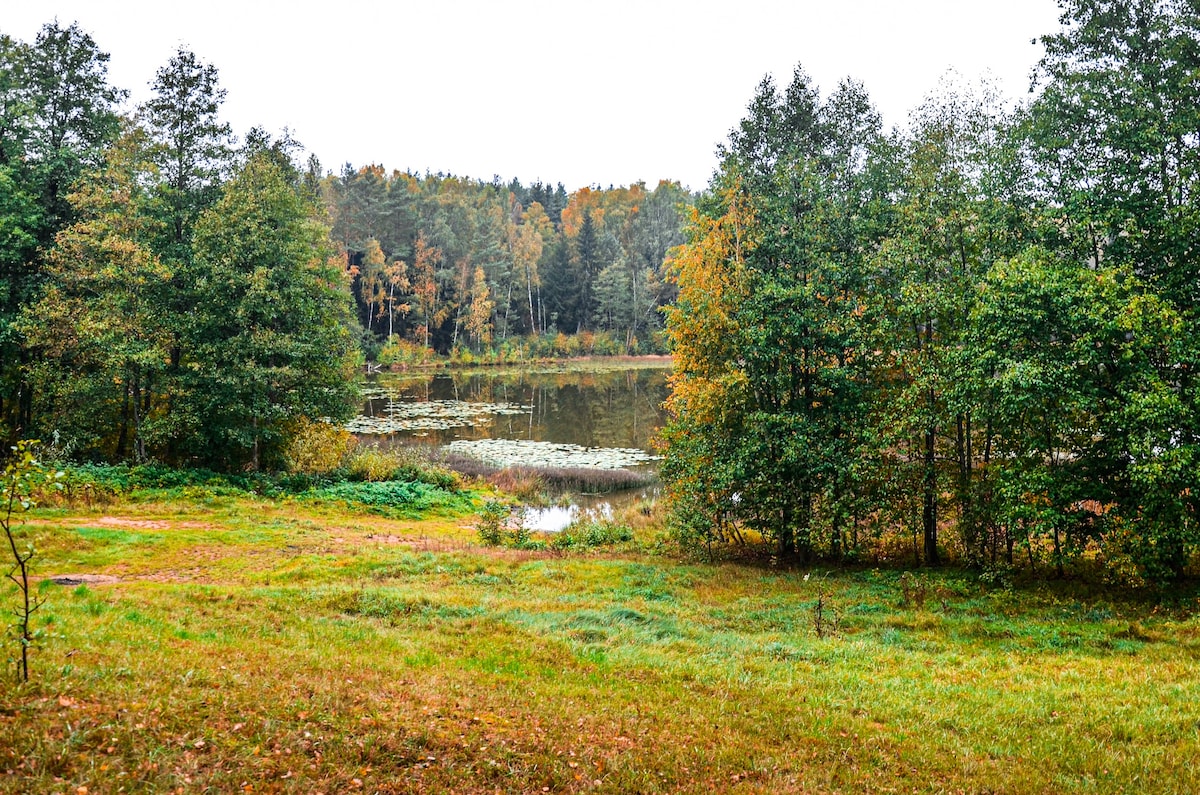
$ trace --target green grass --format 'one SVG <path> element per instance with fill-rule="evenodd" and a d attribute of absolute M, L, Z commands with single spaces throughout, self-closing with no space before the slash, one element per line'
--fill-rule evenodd
<path fill-rule="evenodd" d="M 47 602 L 35 619 L 46 632 L 32 656 L 33 682 L 0 681 L 0 791 L 7 792 L 350 792 L 958 792 L 1053 793 L 1191 792 L 1200 790 L 1200 626 L 1191 597 L 1176 597 L 1169 608 L 1056 584 L 997 590 L 955 573 L 926 575 L 942 596 L 905 608 L 897 572 L 869 570 L 816 576 L 731 564 L 695 564 L 635 552 L 494 549 L 477 546 L 465 500 L 419 519 L 375 514 L 361 501 L 231 497 L 146 501 L 34 514 L 27 528 L 40 547 L 39 574 L 115 574 L 117 584 L 39 587 Z M 837 630 L 818 638 L 812 619 L 820 588 Z"/>

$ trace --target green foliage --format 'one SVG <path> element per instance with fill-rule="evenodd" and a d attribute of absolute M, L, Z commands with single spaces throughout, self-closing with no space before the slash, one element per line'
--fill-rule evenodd
<path fill-rule="evenodd" d="M 470 506 L 469 497 L 451 492 L 430 484 L 416 481 L 384 481 L 380 482 L 343 482 L 315 489 L 308 493 L 312 498 L 320 500 L 335 500 L 351 505 L 361 506 L 385 515 L 417 516 L 434 509 L 453 510 L 462 510 Z"/>
<path fill-rule="evenodd" d="M 32 628 L 32 615 L 45 603 L 34 592 L 34 584 L 31 578 L 31 563 L 37 553 L 31 540 L 23 535 L 14 521 L 14 516 L 30 510 L 35 506 L 35 494 L 48 484 L 57 486 L 62 473 L 51 473 L 44 469 L 35 456 L 35 450 L 39 442 L 32 440 L 23 440 L 11 449 L 11 454 L 4 458 L 4 467 L 0 477 L 0 528 L 4 535 L 3 542 L 7 548 L 8 571 L 5 576 L 17 587 L 19 602 L 12 612 L 17 617 L 12 629 L 18 650 L 13 660 L 17 682 L 26 682 L 29 678 L 29 652 L 40 634 Z"/>
<path fill-rule="evenodd" d="M 64 28 L 56 21 L 43 26 L 26 52 L 24 75 L 29 111 L 21 136 L 26 142 L 26 158 L 34 184 L 38 185 L 44 220 L 39 232 L 39 243 L 49 246 L 55 232 L 71 223 L 73 216 L 67 197 L 74 181 L 89 167 L 97 166 L 102 161 L 104 148 L 116 135 L 119 125 L 115 107 L 127 93 L 109 86 L 107 80 L 108 54 L 101 51 L 94 40 L 75 23 Z"/>
<path fill-rule="evenodd" d="M 633 531 L 626 525 L 606 521 L 590 520 L 581 527 L 573 526 L 562 533 L 569 538 L 568 546 L 578 546 L 588 548 L 609 546 L 633 540 Z"/>
<path fill-rule="evenodd" d="M 328 259 L 327 231 L 314 219 L 313 212 L 269 154 L 254 155 L 225 188 L 222 198 L 197 221 L 194 238 L 195 258 L 187 277 L 197 286 L 194 305 L 185 333 L 185 391 L 179 402 L 182 422 L 188 422 L 187 449 L 198 459 L 226 470 L 246 465 L 256 469 L 277 460 L 287 442 L 289 425 L 299 416 L 345 419 L 353 410 L 354 384 L 349 370 L 353 340 L 350 334 L 347 299 L 336 262 Z"/>
<path fill-rule="evenodd" d="M 864 426 L 867 393 L 863 376 L 870 357 L 856 281 L 861 282 L 862 254 L 868 238 L 838 235 L 844 219 L 859 212 L 854 194 L 870 176 L 868 155 L 880 121 L 857 87 L 846 83 L 823 107 L 801 71 L 782 97 L 768 80 L 761 85 L 748 118 L 732 136 L 706 217 L 697 217 L 692 242 L 676 257 L 674 277 L 680 289 L 679 301 L 667 318 L 676 360 L 674 415 L 666 435 L 664 477 L 675 501 L 675 531 L 682 537 L 727 540 L 726 528 L 741 524 L 775 543 L 782 555 L 812 555 L 816 504 L 826 495 L 844 491 L 858 430 Z M 847 151 L 828 145 L 842 123 L 862 131 L 862 139 Z M 856 117 L 846 120 L 833 112 L 855 106 Z"/>
<path fill-rule="evenodd" d="M 69 196 L 77 221 L 59 233 L 47 260 L 41 294 L 23 312 L 18 325 L 28 349 L 38 354 L 38 363 L 30 368 L 29 378 L 45 404 L 40 421 L 71 443 L 78 453 L 144 462 L 161 426 L 165 370 L 172 334 L 162 315 L 171 273 L 148 247 L 153 225 L 142 213 L 149 200 L 138 178 L 146 167 L 146 140 L 134 129 L 109 148 L 103 168 L 89 173 Z"/>
<path fill-rule="evenodd" d="M 200 63 L 193 52 L 180 48 L 156 74 L 152 87 L 154 94 L 143 106 L 141 115 L 150 134 L 157 144 L 154 154 L 160 178 L 156 185 L 164 233 L 158 245 L 160 255 L 169 261 L 189 261 L 192 232 L 201 212 L 219 197 L 220 180 L 230 163 L 231 127 L 217 117 L 226 92 L 219 87 L 216 67 Z"/>
<path fill-rule="evenodd" d="M 357 444 L 355 438 L 346 430 L 327 422 L 302 418 L 297 421 L 297 427 L 290 432 L 290 438 L 284 450 L 285 466 L 289 472 L 307 475 L 327 475 L 344 468 L 353 455 Z"/>
<path fill-rule="evenodd" d="M 1039 68 L 1040 95 L 1029 111 L 1007 111 L 989 87 L 967 90 L 947 82 L 916 111 L 910 130 L 885 138 L 863 89 L 849 81 L 823 101 L 801 70 L 783 93 L 766 78 L 721 155 L 723 161 L 671 271 L 680 296 L 667 315 L 676 363 L 663 468 L 675 537 L 689 548 L 764 540 L 779 553 L 861 559 L 869 554 L 937 564 L 946 553 L 980 568 L 1046 570 L 1063 577 L 1074 567 L 1098 561 L 1115 581 L 1137 585 L 1173 581 L 1193 570 L 1200 547 L 1200 395 L 1194 327 L 1200 257 L 1195 246 L 1200 153 L 1194 132 L 1200 28 L 1187 4 L 1156 0 L 1133 2 L 1062 0 L 1064 30 L 1043 39 L 1047 53 Z"/>
<path fill-rule="evenodd" d="M 68 198 L 75 182 L 85 171 L 103 163 L 105 146 L 115 137 L 119 126 L 115 107 L 125 95 L 107 84 L 107 54 L 101 51 L 91 37 L 74 24 L 63 28 L 57 21 L 44 25 L 30 45 L 0 34 L 0 435 L 6 440 L 15 428 L 30 433 L 37 426 L 23 369 L 36 360 L 22 345 L 15 324 L 23 308 L 36 298 L 41 285 L 46 252 L 51 249 L 56 234 L 76 220 L 75 212 Z"/>
<path fill-rule="evenodd" d="M 488 546 L 500 546 L 504 540 L 504 525 L 510 514 L 510 508 L 502 502 L 497 500 L 489 500 L 484 503 L 476 523 L 476 531 L 481 541 Z"/>

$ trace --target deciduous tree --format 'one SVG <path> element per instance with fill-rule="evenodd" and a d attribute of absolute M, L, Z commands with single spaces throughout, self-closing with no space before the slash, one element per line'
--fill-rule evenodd
<path fill-rule="evenodd" d="M 270 152 L 255 153 L 224 188 L 222 197 L 197 222 L 194 239 L 194 261 L 198 285 L 195 315 L 188 329 L 188 413 L 195 421 L 187 440 L 193 457 L 225 469 L 247 465 L 255 469 L 273 461 L 287 440 L 288 428 L 296 417 L 342 419 L 352 411 L 353 381 L 350 371 L 352 344 L 349 298 L 339 261 L 330 250 L 327 228 L 315 220 L 315 209 L 302 198 Z"/>

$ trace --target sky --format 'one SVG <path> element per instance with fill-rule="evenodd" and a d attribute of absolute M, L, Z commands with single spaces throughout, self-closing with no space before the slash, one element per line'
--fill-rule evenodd
<path fill-rule="evenodd" d="M 716 148 L 740 119 L 757 85 L 767 73 L 783 88 L 799 64 L 826 95 L 846 76 L 863 82 L 889 127 L 900 126 L 950 69 L 969 83 L 987 77 L 1014 101 L 1028 97 L 1030 74 L 1042 51 L 1032 40 L 1059 28 L 1056 0 L 774 0 L 607 0 L 600 2 L 521 0 L 424 0 L 297 2 L 208 0 L 198 3 L 128 0 L 0 0 L 0 32 L 31 43 L 42 25 L 55 17 L 63 26 L 76 20 L 110 56 L 109 81 L 130 91 L 130 107 L 148 98 L 154 74 L 182 46 L 217 68 L 227 97 L 221 113 L 239 135 L 257 124 L 276 134 L 285 127 L 330 170 L 376 163 L 392 169 L 564 184 L 568 190 L 674 179 L 695 190 L 705 187 L 716 165 Z"/>

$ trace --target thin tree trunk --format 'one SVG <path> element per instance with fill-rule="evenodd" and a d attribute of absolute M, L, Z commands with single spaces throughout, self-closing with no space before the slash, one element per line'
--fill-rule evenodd
<path fill-rule="evenodd" d="M 933 427 L 926 428 L 924 440 L 923 507 L 924 552 L 927 564 L 933 566 L 940 565 L 940 560 L 937 545 L 937 479 L 935 453 L 935 435 Z"/>
<path fill-rule="evenodd" d="M 258 429 L 259 423 L 257 415 L 252 421 L 252 426 L 254 431 L 251 466 L 253 471 L 259 471 L 260 459 L 260 443 Z"/>
<path fill-rule="evenodd" d="M 126 376 L 125 383 L 125 388 L 123 391 L 123 398 L 120 423 L 115 453 L 116 460 L 120 460 L 124 458 L 127 447 L 128 437 L 128 420 L 130 412 L 130 405 L 132 384 Z"/>
<path fill-rule="evenodd" d="M 504 317 L 504 330 L 501 337 L 501 341 L 506 340 L 508 336 L 509 324 L 509 318 L 511 307 L 511 299 L 513 287 L 511 276 L 509 276 L 506 303 Z"/>
<path fill-rule="evenodd" d="M 388 339 L 390 340 L 393 334 L 394 306 L 394 292 L 395 286 L 394 283 L 389 285 L 388 306 Z"/>
<path fill-rule="evenodd" d="M 146 459 L 144 440 L 141 431 L 141 392 L 140 377 L 135 373 L 133 380 L 133 389 L 134 393 L 132 402 L 134 426 L 134 451 L 135 461 L 139 464 L 145 463 Z"/>

